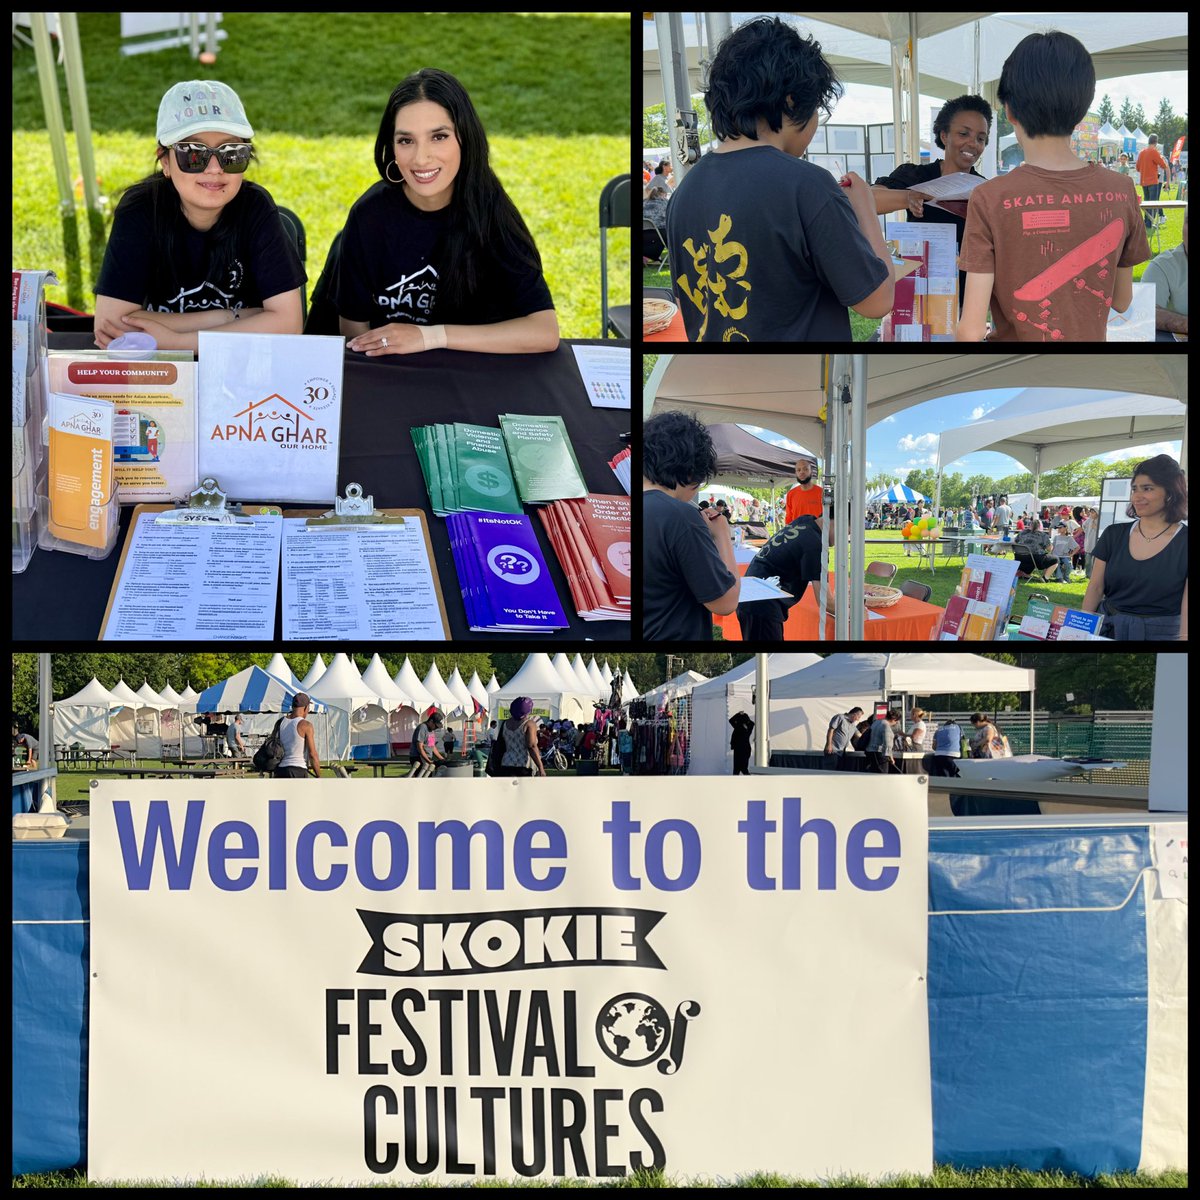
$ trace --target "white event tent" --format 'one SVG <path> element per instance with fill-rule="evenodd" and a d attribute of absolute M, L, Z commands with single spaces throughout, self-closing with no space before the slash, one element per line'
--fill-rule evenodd
<path fill-rule="evenodd" d="M 1039 494 L 1041 472 L 1108 452 L 1147 446 L 1157 442 L 1182 440 L 1188 406 L 1172 396 L 1116 391 L 1087 391 L 1076 388 L 1053 388 L 1029 387 L 979 419 L 945 431 L 939 436 L 935 509 L 939 506 L 942 475 L 950 464 L 970 454 L 982 451 L 1002 453 L 1017 460 L 1034 475 L 1034 495 Z"/>
<path fill-rule="evenodd" d="M 586 668 L 589 679 L 596 690 L 597 697 L 608 697 L 610 690 L 609 684 L 605 679 L 593 655 Z"/>
<path fill-rule="evenodd" d="M 442 676 L 435 659 L 431 664 L 426 676 L 422 682 L 426 690 L 433 696 L 446 719 L 456 715 L 461 715 L 463 707 L 462 701 L 448 688 Z"/>
<path fill-rule="evenodd" d="M 626 705 L 631 701 L 638 698 L 640 694 L 627 669 L 622 674 L 622 682 L 621 697 L 622 705 Z"/>
<path fill-rule="evenodd" d="M 143 684 L 136 692 L 140 702 L 135 719 L 136 743 L 136 753 L 139 758 L 161 759 L 165 739 L 163 725 L 164 710 L 171 706 L 148 683 L 144 678 Z"/>
<path fill-rule="evenodd" d="M 333 656 L 324 673 L 309 692 L 310 697 L 321 701 L 328 710 L 327 726 L 329 742 L 329 755 L 336 760 L 351 758 L 388 757 L 390 752 L 389 709 L 385 700 L 365 683 L 357 668 L 347 655 L 339 652 Z"/>
<path fill-rule="evenodd" d="M 855 653 L 830 655 L 820 662 L 769 682 L 770 742 L 775 749 L 822 750 L 829 719 L 857 703 L 870 713 L 875 701 L 897 698 L 907 714 L 912 697 L 968 692 L 985 693 L 1031 692 L 1031 742 L 1032 746 L 1035 671 L 1001 664 L 974 654 L 914 653 Z"/>
<path fill-rule="evenodd" d="M 243 713 L 243 735 L 264 735 L 270 732 L 278 718 L 291 710 L 292 699 L 299 689 L 290 682 L 272 675 L 263 668 L 251 665 L 196 695 L 194 713 Z M 176 736 L 168 741 L 183 739 L 182 752 L 185 757 L 201 753 L 203 749 L 202 732 L 191 714 L 182 716 Z M 329 756 L 328 714 L 324 705 L 315 700 L 309 714 L 314 728 L 318 753 L 323 759 Z"/>
<path fill-rule="evenodd" d="M 389 675 L 379 655 L 375 653 L 361 677 L 366 688 L 378 696 L 383 707 L 387 709 L 389 738 L 389 757 L 395 755 L 397 751 L 404 752 L 411 742 L 413 732 L 420 721 L 421 699 L 407 694 Z"/>
<path fill-rule="evenodd" d="M 303 690 L 303 684 L 288 665 L 281 652 L 276 651 L 266 667 L 267 672 L 287 682 L 299 690 Z"/>
<path fill-rule="evenodd" d="M 106 750 L 117 745 L 125 745 L 132 750 L 136 743 L 136 707 L 115 698 L 94 676 L 85 687 L 71 696 L 55 701 L 53 720 L 53 741 L 57 744 L 95 750 Z"/>
<path fill-rule="evenodd" d="M 691 734 L 688 773 L 698 775 L 728 775 L 732 769 L 732 753 L 729 747 L 731 729 L 728 720 L 741 709 L 753 716 L 756 682 L 756 660 L 752 658 L 728 672 L 697 685 L 691 691 Z M 816 654 L 773 653 L 767 656 L 769 677 L 773 680 L 819 663 L 823 660 Z M 770 719 L 772 740 L 784 733 L 784 712 L 778 714 L 780 725 L 776 732 L 776 712 L 772 710 Z"/>
<path fill-rule="evenodd" d="M 1063 388 L 1167 397 L 1187 403 L 1186 355 L 1103 353 L 1057 356 L 1012 351 L 986 355 L 948 353 L 882 356 L 859 354 L 810 354 L 734 356 L 711 353 L 659 356 L 644 389 L 644 412 L 675 410 L 693 412 L 707 424 L 721 422 L 748 423 L 771 429 L 804 444 L 824 446 L 823 483 L 850 500 L 850 506 L 834 504 L 832 522 L 823 522 L 822 535 L 835 550 L 835 575 L 850 580 L 850 588 L 836 588 L 835 636 L 838 641 L 862 637 L 865 618 L 862 595 L 867 547 L 849 532 L 865 526 L 866 428 L 925 401 L 964 394 L 964 418 L 982 390 L 1006 388 Z M 1186 421 L 1182 459 L 1186 465 Z M 828 423 L 819 414 L 827 407 Z"/>
<path fill-rule="evenodd" d="M 474 714 L 474 699 L 456 663 L 451 675 L 446 681 L 447 689 L 456 699 L 461 706 L 464 715 L 469 718 Z"/>
<path fill-rule="evenodd" d="M 589 699 L 579 694 L 576 685 L 568 683 L 554 667 L 547 653 L 531 653 L 520 668 L 506 684 L 490 695 L 490 719 L 503 720 L 508 716 L 508 705 L 517 696 L 527 696 L 533 700 L 534 710 L 546 711 L 551 719 L 591 720 L 593 713 Z"/>
<path fill-rule="evenodd" d="M 490 707 L 489 698 L 489 693 L 481 681 L 477 671 L 473 671 L 472 677 L 467 684 L 467 689 L 473 700 L 478 703 L 485 716 Z M 496 684 L 497 690 L 500 686 Z"/>
<path fill-rule="evenodd" d="M 644 693 L 640 698 L 644 701 L 657 707 L 669 701 L 685 695 L 698 685 L 708 681 L 708 677 L 698 672 L 687 670 L 670 680 Z"/>
<path fill-rule="evenodd" d="M 581 654 L 577 653 L 572 661 L 572 669 L 577 677 L 581 680 L 585 688 L 584 694 L 589 695 L 598 700 L 604 698 L 607 694 L 607 690 L 602 686 L 598 688 L 594 679 L 582 659 Z"/>

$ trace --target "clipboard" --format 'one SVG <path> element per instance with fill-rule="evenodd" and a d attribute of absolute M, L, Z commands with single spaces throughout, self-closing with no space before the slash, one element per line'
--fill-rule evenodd
<path fill-rule="evenodd" d="M 241 503 L 228 504 L 226 495 L 213 477 L 206 477 L 183 502 L 141 504 L 134 506 L 129 527 L 124 540 L 109 596 L 102 619 L 98 640 L 103 641 L 126 568 L 129 553 L 141 516 L 154 513 L 167 519 L 164 523 L 184 525 L 206 525 L 229 524 L 254 515 L 280 515 L 279 506 L 253 505 L 246 509 Z"/>
<path fill-rule="evenodd" d="M 451 637 L 449 624 L 439 572 L 434 554 L 426 515 L 422 509 L 408 508 L 392 508 L 376 509 L 370 496 L 364 497 L 359 483 L 347 484 L 345 498 L 336 497 L 334 510 L 306 509 L 289 509 L 283 514 L 286 519 L 305 518 L 307 526 L 318 537 L 322 529 L 404 524 L 409 521 L 416 521 L 420 526 L 442 628 L 443 640 L 449 641 Z"/>

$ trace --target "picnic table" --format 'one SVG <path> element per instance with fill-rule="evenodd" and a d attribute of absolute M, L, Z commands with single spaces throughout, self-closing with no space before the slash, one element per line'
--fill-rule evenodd
<path fill-rule="evenodd" d="M 61 747 L 55 746 L 56 761 L 63 763 L 66 770 L 93 768 L 96 764 L 105 764 L 118 761 L 136 764 L 137 760 L 136 755 L 131 751 L 124 751 L 118 748 L 88 748 L 78 747 L 72 748 L 62 747 L 62 754 L 59 753 Z"/>
<path fill-rule="evenodd" d="M 165 778 L 186 777 L 212 779 L 219 773 L 213 768 L 186 769 L 169 767 L 142 766 L 110 767 L 94 767 L 87 770 L 90 776 L 112 775 L 130 778 Z"/>

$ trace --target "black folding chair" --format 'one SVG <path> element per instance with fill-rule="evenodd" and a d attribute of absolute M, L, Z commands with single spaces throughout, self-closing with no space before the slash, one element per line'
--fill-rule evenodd
<path fill-rule="evenodd" d="M 631 229 L 631 176 L 616 176 L 606 184 L 600 196 L 599 205 L 602 316 L 600 337 L 606 338 L 610 329 L 619 337 L 627 339 L 631 338 L 631 304 L 608 306 L 607 269 L 607 229 L 625 227 Z"/>

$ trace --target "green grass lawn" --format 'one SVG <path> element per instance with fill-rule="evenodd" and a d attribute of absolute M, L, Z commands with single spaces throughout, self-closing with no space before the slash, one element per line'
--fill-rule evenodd
<path fill-rule="evenodd" d="M 1184 210 L 1166 210 L 1166 221 L 1159 234 L 1159 246 L 1162 253 L 1179 245 L 1182 240 L 1182 229 Z M 853 342 L 863 342 L 869 340 L 882 322 L 878 320 L 865 318 L 850 309 L 849 313 Z M 671 279 L 668 271 L 658 271 L 650 267 L 643 266 L 643 287 L 671 288 Z M 1133 280 L 1139 281 L 1146 264 L 1140 264 L 1133 269 Z"/>
<path fill-rule="evenodd" d="M 237 89 L 256 132 L 257 161 L 246 175 L 299 215 L 307 230 L 309 295 L 351 203 L 379 179 L 371 160 L 379 121 L 392 88 L 408 73 L 428 65 L 450 71 L 466 86 L 488 132 L 493 166 L 533 233 L 565 338 L 600 336 L 600 266 L 598 198 L 607 181 L 630 170 L 630 16 L 622 13 L 225 13 L 223 26 L 229 34 L 214 68 L 199 67 L 183 49 L 121 57 L 118 13 L 79 14 L 97 173 L 108 201 L 105 230 L 93 240 L 81 200 L 73 221 L 62 219 L 32 49 L 13 46 L 13 265 L 20 268 L 53 269 L 62 282 L 47 297 L 90 312 L 108 225 L 119 194 L 153 168 L 155 118 L 160 98 L 172 83 L 208 75 Z M 631 291 L 630 234 L 622 228 L 608 233 L 610 303 L 627 302 Z M 75 139 L 67 134 L 71 176 L 80 176 Z M 69 129 L 69 107 L 60 70 L 62 105 Z"/>
<path fill-rule="evenodd" d="M 473 1184 L 456 1179 L 452 1187 L 562 1187 L 640 1188 L 725 1187 L 771 1188 L 785 1187 L 844 1188 L 884 1187 L 893 1188 L 1187 1188 L 1187 1171 L 1112 1174 L 1085 1177 L 1054 1170 L 1037 1172 L 1013 1168 L 964 1171 L 937 1165 L 930 1176 L 900 1176 L 876 1182 L 850 1176 L 819 1180 L 802 1180 L 764 1173 L 717 1181 L 668 1176 L 661 1172 L 640 1171 L 625 1177 L 595 1182 L 565 1179 L 560 1181 L 521 1180 L 511 1181 L 489 1179 Z M 13 1176 L 14 1188 L 182 1186 L 176 1181 L 129 1181 L 113 1184 L 90 1183 L 84 1175 L 70 1170 Z M 192 1186 L 215 1187 L 293 1187 L 282 1177 L 266 1177 L 258 1179 L 227 1182 L 206 1180 Z M 404 1187 L 408 1184 L 380 1182 L 372 1187 Z M 410 1186 L 437 1187 L 435 1181 Z"/>

